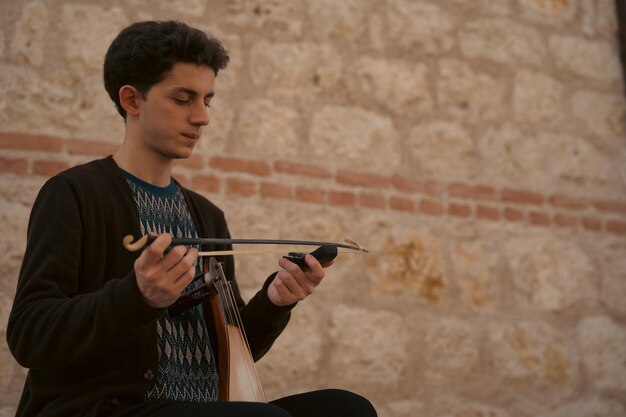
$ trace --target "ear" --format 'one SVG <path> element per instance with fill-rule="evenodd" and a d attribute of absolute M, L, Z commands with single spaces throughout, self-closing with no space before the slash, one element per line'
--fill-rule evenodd
<path fill-rule="evenodd" d="M 133 86 L 129 85 L 125 85 L 120 88 L 119 93 L 119 98 L 121 107 L 126 111 L 127 115 L 132 117 L 139 115 L 140 101 L 142 98 L 142 94 Z"/>

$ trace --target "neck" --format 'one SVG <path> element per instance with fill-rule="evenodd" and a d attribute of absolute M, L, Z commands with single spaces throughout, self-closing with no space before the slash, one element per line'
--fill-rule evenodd
<path fill-rule="evenodd" d="M 123 143 L 119 150 L 112 156 L 118 166 L 124 170 L 148 183 L 161 187 L 165 187 L 170 184 L 172 171 L 172 159 L 166 158 L 154 152 L 148 151 L 139 146 L 137 141 L 130 141 L 125 138 Z"/>

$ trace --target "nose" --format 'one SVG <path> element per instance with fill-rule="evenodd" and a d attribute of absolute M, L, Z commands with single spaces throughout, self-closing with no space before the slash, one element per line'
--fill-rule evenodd
<path fill-rule="evenodd" d="M 190 115 L 190 122 L 192 125 L 203 126 L 209 124 L 209 108 L 203 103 L 198 103 L 198 105 L 194 106 L 191 114 Z"/>

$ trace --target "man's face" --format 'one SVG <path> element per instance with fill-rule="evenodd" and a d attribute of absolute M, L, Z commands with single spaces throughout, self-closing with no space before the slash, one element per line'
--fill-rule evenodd
<path fill-rule="evenodd" d="M 140 142 L 146 151 L 166 159 L 177 159 L 191 156 L 194 146 L 200 138 L 202 127 L 209 123 L 209 115 L 208 111 L 209 103 L 214 94 L 215 73 L 211 68 L 187 63 L 177 63 L 162 81 L 152 86 L 144 98 L 140 100 L 138 114 Z"/>

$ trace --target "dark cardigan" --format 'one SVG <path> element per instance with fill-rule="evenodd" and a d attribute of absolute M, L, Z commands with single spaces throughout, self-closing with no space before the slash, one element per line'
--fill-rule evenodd
<path fill-rule="evenodd" d="M 126 251 L 122 245 L 122 238 L 129 234 L 139 237 L 140 229 L 136 206 L 129 187 L 111 156 L 69 169 L 50 179 L 42 188 L 34 204 L 29 222 L 27 245 L 7 330 L 8 345 L 19 363 L 29 369 L 17 416 L 76 416 L 94 413 L 100 402 L 127 404 L 141 402 L 146 391 L 154 382 L 158 364 L 156 320 L 162 312 L 148 307 L 139 291 L 133 269 L 134 262 L 139 254 Z M 268 278 L 260 291 L 245 306 L 234 280 L 234 262 L 232 257 L 223 257 L 225 271 L 233 285 L 254 358 L 258 359 L 268 350 L 289 321 L 291 307 L 275 307 L 268 298 L 266 289 L 272 277 Z M 200 237 L 230 237 L 222 211 L 200 195 L 182 188 Z M 204 310 L 215 353 L 215 325 L 209 305 Z M 212 245 L 202 249 L 207 250 L 228 249 Z"/>

